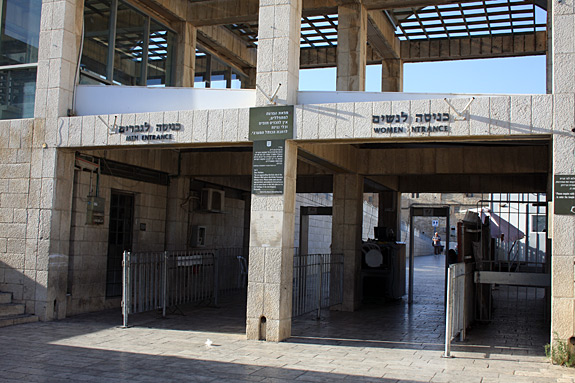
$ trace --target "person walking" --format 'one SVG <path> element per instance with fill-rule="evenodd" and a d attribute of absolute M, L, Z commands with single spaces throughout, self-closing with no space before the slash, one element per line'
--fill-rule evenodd
<path fill-rule="evenodd" d="M 441 238 L 438 233 L 439 232 L 435 232 L 434 236 L 432 237 L 432 241 L 434 249 L 434 255 L 439 255 L 441 252 Z"/>

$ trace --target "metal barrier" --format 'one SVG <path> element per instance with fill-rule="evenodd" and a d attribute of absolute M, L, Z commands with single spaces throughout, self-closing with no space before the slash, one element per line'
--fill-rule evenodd
<path fill-rule="evenodd" d="M 329 308 L 342 303 L 343 295 L 343 254 L 294 254 L 293 295 L 292 317 L 300 316 L 317 310 L 317 318 L 321 318 L 321 310 Z"/>
<path fill-rule="evenodd" d="M 447 278 L 447 294 L 446 309 L 445 348 L 444 357 L 450 357 L 451 342 L 459 333 L 461 342 L 465 339 L 465 333 L 471 319 L 467 313 L 469 302 L 472 302 L 470 297 L 466 297 L 467 293 L 472 294 L 472 292 L 468 285 L 472 280 L 472 264 L 458 263 L 449 266 Z"/>
<path fill-rule="evenodd" d="M 245 274 L 247 274 L 247 263 L 244 257 L 242 249 L 208 249 L 202 250 L 138 253 L 124 252 L 123 267 L 123 296 L 122 301 L 123 327 L 128 327 L 128 316 L 132 314 L 161 309 L 164 317 L 168 309 L 175 308 L 183 304 L 202 301 L 208 301 L 212 304 L 217 305 L 220 294 L 245 288 Z"/>

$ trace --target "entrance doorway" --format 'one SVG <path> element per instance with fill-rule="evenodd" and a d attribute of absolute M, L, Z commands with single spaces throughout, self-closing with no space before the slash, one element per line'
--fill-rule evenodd
<path fill-rule="evenodd" d="M 446 219 L 446 226 L 445 246 L 446 252 L 449 248 L 449 233 L 450 223 L 449 219 L 450 215 L 450 210 L 449 206 L 418 206 L 412 205 L 410 208 L 410 235 L 409 258 L 409 279 L 408 302 L 409 304 L 413 303 L 414 291 L 414 274 L 415 268 L 414 261 L 415 257 L 414 246 L 415 248 L 414 233 L 415 229 L 414 220 L 417 217 L 427 217 L 430 219 L 433 217 L 442 217 Z M 447 257 L 445 257 L 444 259 L 445 271 L 448 266 Z M 446 287 L 447 281 L 444 276 L 444 290 Z M 434 228 L 437 228 L 438 224 L 433 224 Z"/>
<path fill-rule="evenodd" d="M 122 293 L 122 262 L 123 252 L 127 250 L 130 251 L 132 247 L 133 236 L 134 196 L 135 195 L 116 191 L 112 191 L 111 195 L 109 233 L 108 240 L 107 267 L 106 292 L 106 297 L 119 297 Z"/>

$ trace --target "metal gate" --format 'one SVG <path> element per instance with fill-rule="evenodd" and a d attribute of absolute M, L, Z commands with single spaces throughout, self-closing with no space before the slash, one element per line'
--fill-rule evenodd
<path fill-rule="evenodd" d="M 472 245 L 476 263 L 475 282 L 478 283 L 476 319 L 482 321 L 492 320 L 493 309 L 498 306 L 502 309 L 511 302 L 516 304 L 525 299 L 531 300 L 548 299 L 545 289 L 550 287 L 550 260 L 547 254 L 547 203 L 545 194 L 492 194 L 492 199 L 478 201 L 477 211 L 485 228 L 488 222 L 489 229 L 480 229 L 478 241 Z M 502 294 L 494 294 L 494 289 L 499 289 L 498 285 L 504 287 L 506 298 L 502 299 Z M 547 318 L 547 306 L 542 314 Z M 499 302 L 494 301 L 494 297 L 499 297 Z"/>
<path fill-rule="evenodd" d="M 239 248 L 227 248 L 225 249 L 209 249 L 201 250 L 139 253 L 124 252 L 123 265 L 123 292 L 122 296 L 123 326 L 127 328 L 129 315 L 155 310 L 161 310 L 164 317 L 169 310 L 184 304 L 204 301 L 209 304 L 217 305 L 219 295 L 232 291 L 246 288 L 247 264 L 243 249 Z"/>
<path fill-rule="evenodd" d="M 320 318 L 322 309 L 328 309 L 333 306 L 341 304 L 343 299 L 343 254 L 295 254 L 294 259 L 293 296 L 292 317 L 297 317 L 312 312 L 316 311 L 318 320 Z"/>

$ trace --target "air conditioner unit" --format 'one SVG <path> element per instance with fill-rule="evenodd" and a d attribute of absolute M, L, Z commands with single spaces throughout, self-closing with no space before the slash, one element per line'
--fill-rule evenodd
<path fill-rule="evenodd" d="M 203 188 L 201 195 L 201 210 L 209 211 L 214 212 L 224 212 L 224 205 L 225 193 L 224 191 L 210 188 Z"/>

